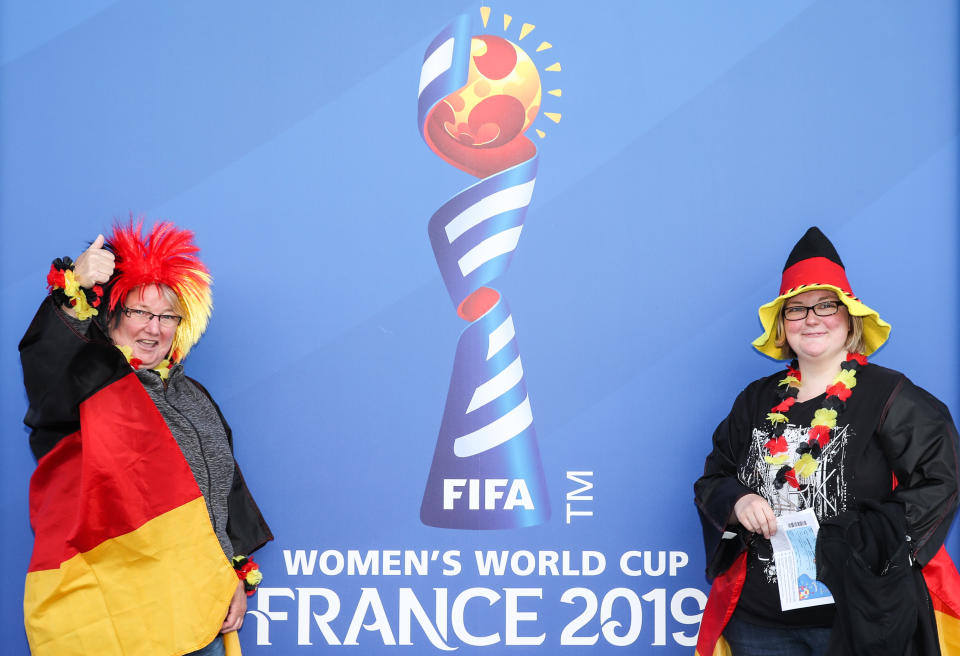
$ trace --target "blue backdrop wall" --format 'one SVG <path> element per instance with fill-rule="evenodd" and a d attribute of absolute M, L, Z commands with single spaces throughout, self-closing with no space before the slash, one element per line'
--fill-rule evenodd
<path fill-rule="evenodd" d="M 856 293 L 894 325 L 892 338 L 873 361 L 902 370 L 957 410 L 957 20 L 955 3 L 784 2 L 492 2 L 486 27 L 477 2 L 86 2 L 0 3 L 0 387 L 3 590 L 0 614 L 9 654 L 27 653 L 20 597 L 32 541 L 27 512 L 27 484 L 34 464 L 21 421 L 26 408 L 16 346 L 44 292 L 46 272 L 52 257 L 76 253 L 131 212 L 192 228 L 215 280 L 212 326 L 187 361 L 188 372 L 209 387 L 234 428 L 238 458 L 277 539 L 258 554 L 267 580 L 252 602 L 241 637 L 247 653 L 298 654 L 320 645 L 357 642 L 363 654 L 389 653 L 407 640 L 419 654 L 455 647 L 464 653 L 551 653 L 614 653 L 624 643 L 638 653 L 689 654 L 707 587 L 692 489 L 715 428 L 744 384 L 781 366 L 752 352 L 749 343 L 760 331 L 755 308 L 775 295 L 787 251 L 809 225 L 820 225 L 838 246 Z M 495 286 L 510 303 L 552 515 L 537 526 L 490 531 L 428 527 L 419 516 L 463 322 L 453 309 L 431 249 L 426 223 L 441 205 L 477 180 L 433 154 L 417 130 L 417 97 L 424 54 L 440 31 L 462 13 L 474 32 L 507 37 L 530 54 L 547 94 L 528 134 L 538 147 L 539 166 L 521 241 Z M 402 628 L 412 597 L 424 607 L 426 620 Z M 508 558 L 504 573 L 482 570 L 491 553 Z M 357 557 L 378 565 L 364 572 L 337 565 Z M 557 555 L 559 572 L 527 565 Z M 960 557 L 956 532 L 948 547 Z"/>

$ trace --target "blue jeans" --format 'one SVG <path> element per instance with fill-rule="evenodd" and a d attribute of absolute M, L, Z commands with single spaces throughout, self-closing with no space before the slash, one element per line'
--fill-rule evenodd
<path fill-rule="evenodd" d="M 826 652 L 830 640 L 831 628 L 772 628 L 748 623 L 731 618 L 723 633 L 732 650 L 733 656 L 823 656 Z"/>
<path fill-rule="evenodd" d="M 211 643 L 197 651 L 190 653 L 184 656 L 224 656 L 225 652 L 222 638 L 219 634 Z"/>

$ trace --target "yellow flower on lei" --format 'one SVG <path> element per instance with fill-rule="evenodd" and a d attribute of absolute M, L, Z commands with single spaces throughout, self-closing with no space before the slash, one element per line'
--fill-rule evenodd
<path fill-rule="evenodd" d="M 835 384 L 839 382 L 844 384 L 847 387 L 851 389 L 856 386 L 856 372 L 853 370 L 841 370 L 834 379 L 833 382 Z"/>
<path fill-rule="evenodd" d="M 774 424 L 779 423 L 784 423 L 788 420 L 785 414 L 772 412 L 767 414 L 767 419 L 770 423 Z"/>
<path fill-rule="evenodd" d="M 810 426 L 816 426 L 820 425 L 832 428 L 836 426 L 837 411 L 833 409 L 823 408 L 815 410 L 814 418 Z"/>
<path fill-rule="evenodd" d="M 814 474 L 819 466 L 819 462 L 808 453 L 805 453 L 798 459 L 794 465 L 795 472 L 799 475 L 806 478 Z"/>
<path fill-rule="evenodd" d="M 788 375 L 778 383 L 778 386 L 800 386 L 800 380 L 793 376 Z"/>
<path fill-rule="evenodd" d="M 787 462 L 789 458 L 789 453 L 785 453 L 774 456 L 765 456 L 764 458 L 766 463 L 770 465 L 781 465 Z"/>
<path fill-rule="evenodd" d="M 98 310 L 90 306 L 87 301 L 85 293 L 81 289 L 75 278 L 74 271 L 69 269 L 63 270 L 64 278 L 64 294 L 74 301 L 72 307 L 78 319 L 85 320 L 98 315 Z"/>
<path fill-rule="evenodd" d="M 168 379 L 170 372 L 170 366 L 171 364 L 169 359 L 164 359 L 153 368 L 159 375 L 162 380 Z"/>

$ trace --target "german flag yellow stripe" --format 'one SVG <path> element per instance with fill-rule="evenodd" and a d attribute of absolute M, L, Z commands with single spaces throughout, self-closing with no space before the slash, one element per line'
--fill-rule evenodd
<path fill-rule="evenodd" d="M 217 634 L 239 581 L 214 535 L 203 498 L 198 498 L 154 518 L 129 533 L 109 539 L 62 562 L 58 568 L 32 571 L 27 574 L 24 602 L 25 626 L 33 656 L 82 656 L 92 654 L 100 656 L 175 656 L 205 647 Z"/>
<path fill-rule="evenodd" d="M 960 656 L 960 619 L 940 610 L 935 610 L 934 614 L 936 621 L 942 656 Z"/>

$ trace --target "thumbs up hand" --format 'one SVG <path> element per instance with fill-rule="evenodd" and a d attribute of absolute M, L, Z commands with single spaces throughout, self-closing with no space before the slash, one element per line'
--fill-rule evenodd
<path fill-rule="evenodd" d="M 115 266 L 115 258 L 113 253 L 103 248 L 104 236 L 100 233 L 90 247 L 78 256 L 74 265 L 74 277 L 80 286 L 88 289 L 99 283 L 107 282 L 113 274 Z"/>

